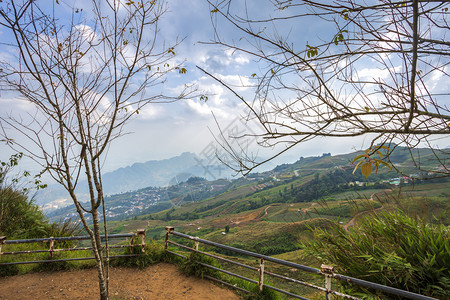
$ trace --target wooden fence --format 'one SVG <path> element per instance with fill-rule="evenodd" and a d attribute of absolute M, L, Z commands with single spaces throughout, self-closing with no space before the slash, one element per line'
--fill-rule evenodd
<path fill-rule="evenodd" d="M 3 236 L 0 239 L 0 267 L 4 265 L 30 264 L 37 263 L 48 263 L 66 261 L 89 260 L 95 259 L 95 257 L 84 257 L 70 258 L 54 259 L 52 254 L 60 252 L 75 251 L 92 250 L 92 247 L 81 247 L 59 248 L 55 247 L 55 242 L 66 242 L 84 240 L 90 240 L 90 236 L 59 237 L 54 237 L 33 239 L 9 240 Z M 108 234 L 108 241 L 119 239 L 129 239 L 129 244 L 120 244 L 110 245 L 108 249 L 126 248 L 130 248 L 131 250 L 135 247 L 142 247 L 142 251 L 144 251 L 145 241 L 145 229 L 139 229 L 136 233 L 122 234 Z M 9 262 L 2 262 L 2 257 L 12 255 L 35 254 L 38 253 L 50 253 L 50 259 L 44 260 L 33 260 Z M 49 243 L 48 249 L 36 250 L 10 251 L 2 252 L 2 248 L 7 250 L 8 245 L 27 244 L 30 243 Z M 116 255 L 111 255 L 110 258 L 135 256 L 138 254 L 133 254 L 133 251 L 130 251 L 130 254 Z M 136 243 L 138 238 L 140 238 L 140 244 Z M 101 239 L 105 239 L 103 235 Z"/>

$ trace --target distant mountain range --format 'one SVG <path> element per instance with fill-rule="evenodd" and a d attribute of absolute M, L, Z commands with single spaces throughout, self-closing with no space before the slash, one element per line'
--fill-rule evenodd
<path fill-rule="evenodd" d="M 162 160 L 153 160 L 142 163 L 138 163 L 103 174 L 102 178 L 105 196 L 134 191 L 149 187 L 163 187 L 180 183 L 192 177 L 202 177 L 209 181 L 213 181 L 222 178 L 229 178 L 235 173 L 224 166 L 210 164 L 193 153 L 185 152 L 178 156 Z M 426 166 L 428 170 L 440 168 L 444 165 L 448 166 L 450 155 L 447 149 L 434 154 L 430 149 L 421 148 L 411 149 L 389 145 L 395 150 L 390 155 L 391 162 L 398 168 L 402 170 L 407 174 L 412 174 L 416 173 L 415 163 L 420 163 L 422 167 Z M 333 156 L 329 153 L 325 153 L 321 156 L 311 157 L 302 157 L 296 162 L 292 164 L 281 164 L 272 169 L 275 173 L 291 171 L 299 169 L 308 170 L 312 172 L 330 170 L 336 167 L 343 167 L 352 168 L 351 161 L 362 151 Z M 37 204 L 43 206 L 45 211 L 50 211 L 71 204 L 67 194 L 60 186 L 55 184 L 41 191 L 36 197 Z M 80 201 L 88 201 L 86 182 L 80 182 L 80 188 L 77 192 Z M 380 173 L 386 172 L 388 168 L 381 168 Z M 438 161 L 435 155 L 440 156 Z M 411 154 L 415 157 L 413 161 Z"/>
<path fill-rule="evenodd" d="M 132 191 L 151 186 L 155 187 L 159 187 L 176 184 L 186 180 L 190 177 L 195 176 L 202 177 L 208 180 L 213 180 L 221 178 L 229 178 L 235 173 L 224 166 L 209 164 L 194 153 L 184 152 L 181 155 L 167 159 L 159 160 L 153 160 L 142 163 L 138 163 L 103 174 L 102 181 L 105 195 L 109 195 Z M 38 205 L 42 205 L 46 209 L 60 207 L 72 203 L 63 199 L 68 198 L 68 194 L 61 186 L 54 184 L 43 190 L 38 193 L 35 198 Z M 81 201 L 87 201 L 87 193 L 86 182 L 81 181 L 78 193 Z M 49 203 L 51 207 L 46 207 Z"/>
<path fill-rule="evenodd" d="M 104 188 L 107 194 L 113 194 L 127 191 L 131 191 L 150 186 L 165 186 L 187 180 L 190 176 L 199 176 L 209 180 L 213 180 L 232 176 L 232 172 L 223 166 L 213 165 L 207 165 L 205 161 L 195 154 L 189 152 L 185 152 L 178 156 L 162 160 L 153 160 L 142 163 L 136 163 L 130 166 L 125 167 L 106 174 L 102 177 Z"/>

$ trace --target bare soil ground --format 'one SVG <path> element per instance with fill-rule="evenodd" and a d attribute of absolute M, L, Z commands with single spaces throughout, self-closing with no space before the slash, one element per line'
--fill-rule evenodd
<path fill-rule="evenodd" d="M 212 282 L 192 277 L 187 277 L 180 273 L 175 265 L 161 263 L 142 270 L 131 268 L 111 268 L 110 273 L 110 295 L 112 299 L 195 299 L 228 300 L 241 299 L 233 291 L 216 286 Z M 98 279 L 96 269 L 86 269 L 69 271 L 33 273 L 29 274 L 0 278 L 0 299 L 99 299 Z"/>

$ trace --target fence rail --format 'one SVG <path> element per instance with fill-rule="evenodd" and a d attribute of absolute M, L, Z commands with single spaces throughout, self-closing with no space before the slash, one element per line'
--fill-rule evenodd
<path fill-rule="evenodd" d="M 321 291 L 325 294 L 325 299 L 329 299 L 332 294 L 337 296 L 355 300 L 359 298 L 336 291 L 331 289 L 331 280 L 334 279 L 350 284 L 372 289 L 386 293 L 416 300 L 437 300 L 434 298 L 430 297 L 387 286 L 339 274 L 334 273 L 332 266 L 322 265 L 320 269 L 302 265 L 268 256 L 245 250 L 236 248 L 180 233 L 175 231 L 174 227 L 166 226 L 165 251 L 186 259 L 187 257 L 173 251 L 169 250 L 168 245 L 173 245 L 190 251 L 199 253 L 258 272 L 259 279 L 257 281 L 229 271 L 225 270 L 203 263 L 198 264 L 247 281 L 258 285 L 260 291 L 265 287 L 298 299 L 308 299 L 301 296 L 264 283 L 264 274 Z M 325 287 L 319 286 L 291 278 L 264 270 L 264 264 L 266 260 L 274 263 L 314 274 L 319 275 L 324 277 Z M 250 266 L 225 258 L 198 250 L 199 243 L 219 248 L 259 259 L 259 268 Z M 170 234 L 196 242 L 194 248 L 189 247 L 175 242 L 169 239 Z M 210 279 L 224 284 L 228 286 L 236 287 L 219 279 L 206 276 Z M 239 290 L 244 290 L 240 287 Z"/>
<path fill-rule="evenodd" d="M 62 248 L 55 248 L 55 242 L 63 242 L 81 240 L 91 240 L 90 236 L 59 237 L 55 237 L 32 239 L 12 240 L 8 240 L 3 235 L 0 239 L 0 267 L 4 265 L 32 264 L 37 263 L 48 263 L 66 261 L 70 261 L 91 260 L 96 258 L 94 257 L 69 258 L 57 259 L 53 259 L 53 253 L 57 252 L 92 250 L 94 247 L 84 247 Z M 108 234 L 108 240 L 117 239 L 130 238 L 129 245 L 109 245 L 109 249 L 129 248 L 131 249 L 135 247 L 141 246 L 144 253 L 145 249 L 145 229 L 139 229 L 136 233 L 122 234 Z M 50 253 L 50 259 L 46 260 L 24 261 L 2 263 L 1 259 L 5 255 L 34 254 L 35 253 Z M 28 243 L 49 243 L 49 248 L 45 250 L 32 250 L 16 251 L 2 252 L 2 248 L 7 245 L 26 244 Z M 137 256 L 130 251 L 132 254 L 116 255 L 109 255 L 110 258 Z M 135 244 L 137 236 L 141 238 L 141 242 L 139 244 Z M 105 235 L 101 236 L 102 240 L 105 239 Z"/>

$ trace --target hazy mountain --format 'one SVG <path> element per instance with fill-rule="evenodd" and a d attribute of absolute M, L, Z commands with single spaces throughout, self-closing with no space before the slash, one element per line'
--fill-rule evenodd
<path fill-rule="evenodd" d="M 211 180 L 228 177 L 232 174 L 229 170 L 224 167 L 220 167 L 216 165 L 208 165 L 195 154 L 187 152 L 185 152 L 178 156 L 162 160 L 153 160 L 143 163 L 136 163 L 130 166 L 118 169 L 112 172 L 104 174 L 103 178 L 103 184 L 106 194 L 113 194 L 122 192 L 135 190 L 146 187 L 153 186 L 165 186 L 169 184 L 176 184 L 177 182 L 185 180 L 192 176 L 199 176 Z"/>
<path fill-rule="evenodd" d="M 192 176 L 196 176 L 203 177 L 209 180 L 214 180 L 220 178 L 227 178 L 234 174 L 233 172 L 224 166 L 214 165 L 210 165 L 194 153 L 185 152 L 178 156 L 162 160 L 153 160 L 142 163 L 138 163 L 103 174 L 102 181 L 105 195 L 111 195 L 139 189 L 150 186 L 159 187 L 177 183 L 185 180 Z M 42 205 L 51 203 L 51 206 L 60 207 L 71 203 L 71 200 L 64 203 L 63 199 L 68 197 L 68 195 L 61 186 L 55 184 L 39 192 L 36 196 L 37 204 Z M 82 201 L 87 201 L 87 188 L 86 182 L 81 181 L 77 193 Z"/>

